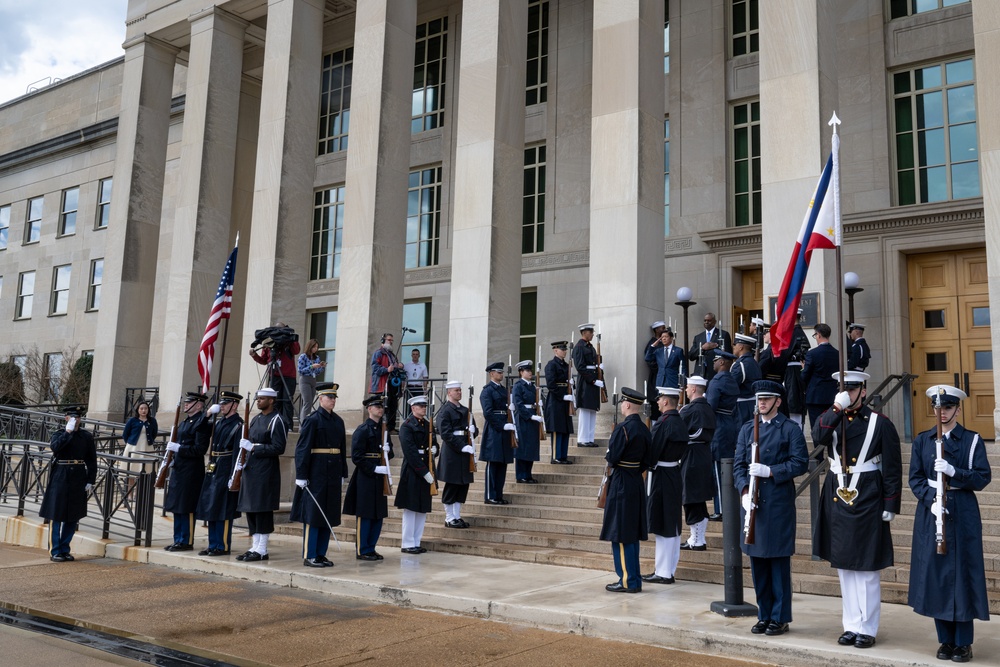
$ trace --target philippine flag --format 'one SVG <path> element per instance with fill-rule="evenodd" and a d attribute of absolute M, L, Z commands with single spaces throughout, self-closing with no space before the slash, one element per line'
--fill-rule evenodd
<path fill-rule="evenodd" d="M 841 231 L 839 221 L 839 184 L 837 180 L 837 143 L 835 134 L 834 144 L 808 208 L 777 299 L 775 323 L 770 330 L 773 353 L 776 358 L 789 345 L 797 318 L 797 313 L 813 250 L 836 249 L 841 243 Z"/>

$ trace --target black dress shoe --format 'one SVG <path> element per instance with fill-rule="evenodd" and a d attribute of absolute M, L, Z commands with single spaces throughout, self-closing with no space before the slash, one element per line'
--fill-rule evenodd
<path fill-rule="evenodd" d="M 528 478 L 530 479 L 526 480 L 526 483 L 531 484 L 537 484 L 539 483 L 538 480 L 537 480 L 533 478 Z"/>
<path fill-rule="evenodd" d="M 870 635 L 858 634 L 854 644 L 855 647 L 863 649 L 871 648 L 875 645 L 876 641 L 875 637 Z"/>
<path fill-rule="evenodd" d="M 206 556 L 210 555 L 210 551 L 212 551 L 213 550 L 207 548 L 198 552 L 199 557 L 200 556 Z"/>
<path fill-rule="evenodd" d="M 68 559 L 62 554 L 57 554 L 55 555 L 50 556 L 50 561 L 55 562 L 64 562 Z"/>
<path fill-rule="evenodd" d="M 955 662 L 968 662 L 973 656 L 971 645 L 963 645 L 955 647 L 951 657 L 951 660 Z"/>
<path fill-rule="evenodd" d="M 510 504 L 510 500 L 503 498 L 502 498 L 497 501 L 498 504 L 503 505 L 508 505 Z"/>
<path fill-rule="evenodd" d="M 951 660 L 954 653 L 956 647 L 952 644 L 946 643 L 942 643 L 939 648 L 936 655 L 937 659 L 942 660 Z"/>
<path fill-rule="evenodd" d="M 751 631 L 754 634 L 764 634 L 770 622 L 769 620 L 760 620 L 752 626 Z"/>
<path fill-rule="evenodd" d="M 422 553 L 419 547 L 411 547 L 409 548 L 401 548 L 401 553 L 412 554 L 418 554 Z"/>
<path fill-rule="evenodd" d="M 245 562 L 253 562 L 264 561 L 269 560 L 269 554 L 261 554 L 257 552 L 253 551 L 249 551 L 244 554 L 238 557 L 237 556 L 237 560 L 241 560 Z"/>
<path fill-rule="evenodd" d="M 515 482 L 519 484 L 526 483 L 528 483 L 528 480 L 520 479 L 516 479 Z"/>
<path fill-rule="evenodd" d="M 850 631 L 846 631 L 838 638 L 837 643 L 843 646 L 853 645 L 858 637 L 857 633 Z"/>
<path fill-rule="evenodd" d="M 377 556 L 373 553 L 366 554 L 356 554 L 356 560 L 371 561 L 375 561 L 379 560 Z"/>
<path fill-rule="evenodd" d="M 428 550 L 426 548 L 420 547 L 415 547 L 417 548 L 419 553 L 426 553 Z"/>
<path fill-rule="evenodd" d="M 709 515 L 708 519 L 710 520 L 708 521 L 722 521 L 722 514 L 720 513 L 714 513 Z"/>
<path fill-rule="evenodd" d="M 303 565 L 310 567 L 321 568 L 325 567 L 324 563 L 320 561 L 316 558 L 307 558 L 303 560 Z"/>
<path fill-rule="evenodd" d="M 776 636 L 784 634 L 789 630 L 789 623 L 779 623 L 775 621 L 771 621 L 768 625 L 765 631 L 765 635 L 770 636 Z"/>
<path fill-rule="evenodd" d="M 574 461 L 566 459 L 561 459 L 563 460 L 558 461 L 563 464 L 572 464 L 575 462 Z"/>
<path fill-rule="evenodd" d="M 236 557 L 237 562 L 238 561 L 245 561 L 250 554 L 254 552 L 249 550 Z"/>
<path fill-rule="evenodd" d="M 75 560 L 75 558 L 70 554 L 68 553 L 64 553 L 66 554 L 62 554 L 63 558 L 64 561 L 71 562 Z"/>
<path fill-rule="evenodd" d="M 372 551 L 372 555 L 374 555 L 376 559 L 380 561 L 384 559 L 384 558 L 381 554 L 376 551 Z"/>
<path fill-rule="evenodd" d="M 707 544 L 697 545 L 692 545 L 687 542 L 683 542 L 680 547 L 680 550 L 687 551 L 707 551 Z"/>
<path fill-rule="evenodd" d="M 663 577 L 653 573 L 646 575 L 642 575 L 641 578 L 644 582 L 650 583 L 663 584 L 674 584 L 675 582 L 674 577 Z"/>
<path fill-rule="evenodd" d="M 502 505 L 501 501 L 489 498 L 485 499 L 484 503 L 490 505 Z"/>
<path fill-rule="evenodd" d="M 629 588 L 624 586 L 620 583 L 616 582 L 617 583 L 606 585 L 606 590 L 610 592 L 621 593 L 638 593 L 642 589 L 636 588 Z"/>
<path fill-rule="evenodd" d="M 175 543 L 165 548 L 166 551 L 171 552 L 176 552 L 193 551 L 193 546 L 188 544 L 179 543 Z"/>
<path fill-rule="evenodd" d="M 328 559 L 325 555 L 316 555 L 315 560 L 321 563 L 325 567 L 333 567 L 334 563 Z"/>
<path fill-rule="evenodd" d="M 448 528 L 461 529 L 466 527 L 463 524 L 460 520 L 450 520 L 445 523 L 445 526 Z"/>

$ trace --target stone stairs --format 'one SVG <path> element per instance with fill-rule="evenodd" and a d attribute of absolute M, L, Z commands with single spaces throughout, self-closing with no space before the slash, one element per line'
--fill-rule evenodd
<path fill-rule="evenodd" d="M 603 511 L 596 507 L 597 491 L 604 468 L 605 447 L 580 448 L 571 443 L 570 454 L 573 466 L 548 463 L 548 445 L 542 444 L 543 459 L 534 465 L 534 475 L 539 484 L 515 484 L 513 466 L 509 466 L 505 496 L 512 504 L 501 506 L 483 504 L 483 474 L 478 472 L 461 515 L 472 525 L 467 529 L 445 528 L 443 509 L 435 499 L 434 510 L 428 517 L 422 544 L 427 550 L 610 571 L 612 566 L 609 544 L 598 539 Z M 793 586 L 797 592 L 838 596 L 840 592 L 836 571 L 826 562 L 811 558 L 811 527 L 808 490 L 797 499 L 797 549 L 793 560 Z M 885 602 L 906 603 L 912 528 L 916 502 L 905 483 L 909 466 L 905 466 L 902 510 L 893 523 L 895 565 L 882 571 L 882 597 Z M 991 612 L 1000 614 L 1000 487 L 989 487 L 977 495 L 982 512 L 986 571 Z M 677 574 L 680 579 L 723 584 L 722 522 L 710 522 L 707 535 L 708 550 L 701 552 L 682 552 Z M 400 546 L 401 514 L 390 501 L 390 511 L 379 542 L 383 550 Z M 336 529 L 337 538 L 347 546 L 354 542 L 354 518 L 345 515 L 344 524 Z M 652 540 L 639 547 L 644 572 L 651 571 L 654 552 Z M 282 523 L 280 517 L 276 532 L 288 535 L 301 535 L 300 524 Z M 1000 445 L 986 443 L 991 461 L 1000 461 Z M 752 586 L 748 561 L 744 558 L 744 586 Z M 392 462 L 394 479 L 398 479 L 399 457 Z M 904 463 L 908 461 L 910 446 L 904 443 Z M 993 474 L 1000 480 L 1000 465 L 996 465 Z"/>

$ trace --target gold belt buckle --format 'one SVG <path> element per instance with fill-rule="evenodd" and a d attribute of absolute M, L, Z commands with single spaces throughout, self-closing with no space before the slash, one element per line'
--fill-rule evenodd
<path fill-rule="evenodd" d="M 216 464 L 213 462 L 208 464 L 207 469 L 207 473 L 211 474 L 212 472 L 213 474 L 216 468 Z"/>

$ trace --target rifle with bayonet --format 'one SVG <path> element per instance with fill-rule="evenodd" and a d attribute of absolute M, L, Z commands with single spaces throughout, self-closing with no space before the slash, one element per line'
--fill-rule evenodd
<path fill-rule="evenodd" d="M 247 461 L 247 451 L 240 447 L 228 485 L 230 491 L 237 492 L 240 490 L 243 471 Z M 248 395 L 245 408 L 242 439 L 249 440 L 249 428 L 250 400 Z"/>
<path fill-rule="evenodd" d="M 168 450 L 159 469 L 154 485 L 156 489 L 164 489 L 167 478 L 169 474 L 169 470 L 173 462 L 174 452 Z M 179 428 L 181 409 L 181 403 L 179 400 L 176 410 L 173 424 L 170 435 L 170 442 L 176 442 L 177 433 Z"/>
<path fill-rule="evenodd" d="M 434 440 L 433 436 L 434 432 L 433 415 L 433 399 L 434 397 L 433 388 L 431 388 L 428 404 L 427 423 L 428 421 L 428 431 L 426 451 L 428 469 L 433 479 L 430 485 L 430 493 L 432 497 L 439 494 L 433 454 L 432 450 L 434 445 Z"/>
<path fill-rule="evenodd" d="M 389 440 L 389 436 L 387 424 L 387 414 L 383 406 L 383 414 L 381 422 L 381 444 L 379 452 L 380 454 L 380 465 L 385 467 L 386 473 L 383 477 L 383 496 L 391 496 L 393 492 L 392 489 L 391 472 L 389 468 L 389 463 L 387 453 Z M 383 399 L 388 397 L 384 392 Z M 389 387 L 387 382 L 386 388 Z"/>
<path fill-rule="evenodd" d="M 941 512 L 935 517 L 935 531 L 936 553 L 940 555 L 947 554 L 944 517 L 946 492 L 946 483 L 943 472 L 936 472 L 936 493 L 935 502 L 941 508 Z M 941 420 L 941 392 L 934 399 L 934 412 L 936 424 L 935 455 L 936 459 L 943 459 L 943 426 Z"/>
<path fill-rule="evenodd" d="M 597 340 L 596 350 L 597 354 L 597 378 L 601 381 L 602 385 L 600 389 L 600 399 L 601 403 L 608 403 L 608 393 L 605 386 L 603 386 L 605 377 L 603 367 L 603 359 L 601 349 L 601 335 L 599 332 L 596 336 Z"/>
<path fill-rule="evenodd" d="M 750 476 L 750 481 L 748 493 L 751 499 L 750 508 L 745 514 L 744 531 L 745 535 L 744 542 L 748 545 L 753 545 L 755 541 L 756 514 L 760 501 L 760 488 L 757 476 Z M 759 463 L 760 454 L 759 449 L 759 437 L 760 415 L 759 411 L 755 406 L 754 415 L 753 440 L 751 444 L 751 463 Z"/>
<path fill-rule="evenodd" d="M 473 407 L 474 386 L 471 383 L 469 387 L 468 409 L 467 444 L 474 448 L 475 447 L 473 432 L 474 428 Z M 474 452 L 468 455 L 469 459 L 468 467 L 468 471 L 472 473 L 477 473 L 477 464 Z"/>

